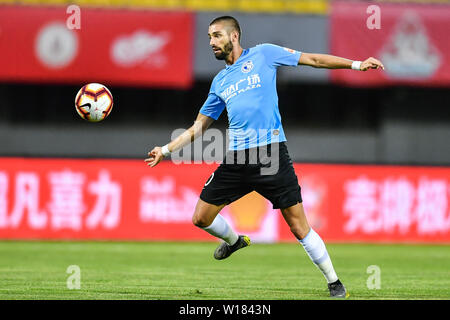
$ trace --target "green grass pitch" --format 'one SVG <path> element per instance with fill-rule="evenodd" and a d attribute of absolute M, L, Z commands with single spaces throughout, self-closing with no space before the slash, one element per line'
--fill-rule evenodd
<path fill-rule="evenodd" d="M 255 299 L 259 300 L 328 299 L 328 292 L 325 279 L 309 259 L 300 244 L 293 243 L 273 244 L 254 244 L 237 252 L 224 261 L 214 261 L 213 252 L 218 243 L 211 242 L 62 242 L 0 241 L 0 299 L 160 299 L 165 300 L 206 299 L 210 300 Z M 349 291 L 351 299 L 450 299 L 450 245 L 326 244 L 338 275 Z M 367 284 L 368 275 L 367 268 L 372 265 L 379 266 L 381 273 L 380 289 L 368 289 Z M 80 289 L 67 289 L 67 280 L 71 275 L 66 272 L 69 265 L 77 265 L 80 269 Z"/>

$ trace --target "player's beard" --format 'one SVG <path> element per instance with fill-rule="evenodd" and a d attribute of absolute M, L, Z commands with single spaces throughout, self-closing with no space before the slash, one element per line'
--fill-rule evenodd
<path fill-rule="evenodd" d="M 225 60 L 229 55 L 232 51 L 233 49 L 233 45 L 231 41 L 230 41 L 224 45 L 223 49 L 220 49 L 220 51 L 216 53 L 214 53 L 217 60 Z"/>

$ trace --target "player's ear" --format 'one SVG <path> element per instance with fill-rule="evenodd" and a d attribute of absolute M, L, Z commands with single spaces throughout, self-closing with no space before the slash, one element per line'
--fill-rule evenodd
<path fill-rule="evenodd" d="M 231 33 L 231 40 L 234 42 L 239 42 L 239 33 L 235 30 L 234 29 Z"/>

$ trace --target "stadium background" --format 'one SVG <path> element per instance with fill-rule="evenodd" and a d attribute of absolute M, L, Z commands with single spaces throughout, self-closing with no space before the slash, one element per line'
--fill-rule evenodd
<path fill-rule="evenodd" d="M 306 209 L 312 224 L 328 242 L 431 242 L 448 243 L 450 239 L 450 86 L 448 30 L 450 21 L 449 1 L 327 1 L 323 0 L 209 1 L 144 1 L 70 1 L 48 0 L 10 1 L 0 0 L 0 7 L 0 157 L 0 239 L 213 240 L 210 236 L 191 225 L 190 218 L 201 187 L 217 164 L 174 164 L 168 161 L 154 169 L 146 168 L 142 160 L 153 146 L 167 143 L 174 129 L 189 127 L 206 97 L 212 77 L 224 66 L 214 58 L 208 44 L 207 29 L 209 22 L 216 16 L 230 14 L 237 18 L 243 28 L 242 45 L 246 47 L 268 42 L 303 51 L 335 54 L 358 61 L 374 55 L 386 64 L 386 72 L 373 71 L 356 75 L 354 71 L 333 71 L 308 68 L 281 68 L 278 73 L 278 90 L 282 115 L 290 152 L 303 188 Z M 295 241 L 278 213 L 258 195 L 252 194 L 225 209 L 224 214 L 238 231 L 248 233 L 259 242 Z M 81 120 L 74 110 L 73 101 L 78 88 L 89 82 L 101 82 L 110 89 L 114 97 L 114 109 L 106 121 L 94 124 Z M 369 29 L 367 22 L 371 14 L 365 10 L 371 5 L 381 6 L 381 29 Z M 81 7 L 80 28 L 68 29 L 67 24 L 75 11 L 66 11 L 71 3 Z M 225 112 L 213 126 L 225 132 L 227 121 Z"/>

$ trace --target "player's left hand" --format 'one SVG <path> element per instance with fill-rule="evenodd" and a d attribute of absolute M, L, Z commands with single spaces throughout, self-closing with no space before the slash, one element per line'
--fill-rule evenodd
<path fill-rule="evenodd" d="M 378 60 L 372 57 L 370 57 L 361 63 L 360 70 L 362 71 L 366 71 L 369 69 L 383 69 L 384 71 L 384 65 Z"/>

